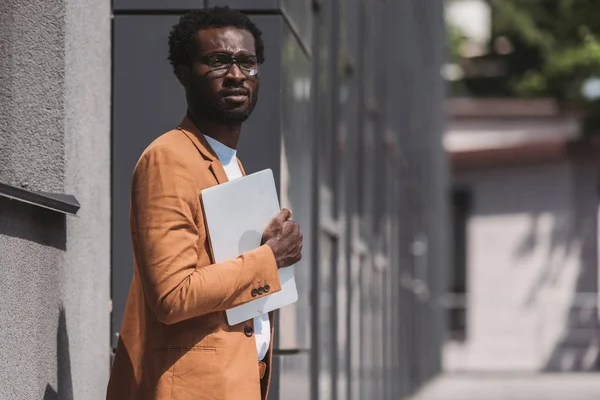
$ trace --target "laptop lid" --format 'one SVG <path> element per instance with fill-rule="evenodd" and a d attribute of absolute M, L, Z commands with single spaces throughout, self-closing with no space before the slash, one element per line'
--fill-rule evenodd
<path fill-rule="evenodd" d="M 215 262 L 221 262 L 237 258 L 240 254 L 253 250 L 261 245 L 262 235 L 269 222 L 280 210 L 279 202 L 273 174 L 270 168 L 262 171 L 203 190 L 201 194 L 201 198 L 212 251 Z M 297 301 L 298 297 L 294 276 L 295 266 L 286 267 L 278 270 L 282 290 L 249 302 L 226 311 L 228 323 L 234 325 L 249 320 Z"/>

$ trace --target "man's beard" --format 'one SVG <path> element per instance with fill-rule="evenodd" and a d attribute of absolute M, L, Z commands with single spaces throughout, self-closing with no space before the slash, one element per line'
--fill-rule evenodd
<path fill-rule="evenodd" d="M 207 99 L 203 96 L 195 96 L 197 100 L 195 103 L 199 105 L 198 110 L 202 117 L 208 120 L 219 123 L 240 123 L 246 121 L 253 111 L 258 99 L 258 92 L 256 91 L 249 96 L 249 105 L 232 108 L 228 108 L 222 97 L 218 94 L 216 98 L 211 99 Z"/>

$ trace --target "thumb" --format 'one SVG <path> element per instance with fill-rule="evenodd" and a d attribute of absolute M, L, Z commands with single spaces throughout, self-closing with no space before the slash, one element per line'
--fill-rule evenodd
<path fill-rule="evenodd" d="M 292 217 L 292 212 L 288 209 L 287 208 L 283 208 L 277 216 L 277 219 L 282 223 L 286 221 Z"/>
<path fill-rule="evenodd" d="M 291 210 L 284 208 L 271 220 L 267 227 L 267 229 L 272 229 L 280 226 L 292 216 Z"/>

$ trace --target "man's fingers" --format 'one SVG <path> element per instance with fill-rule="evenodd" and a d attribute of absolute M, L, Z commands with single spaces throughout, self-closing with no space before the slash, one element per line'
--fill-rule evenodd
<path fill-rule="evenodd" d="M 294 229 L 293 224 L 289 223 L 290 222 L 285 222 L 283 225 L 282 229 L 282 233 L 287 236 L 288 235 L 292 234 L 294 231 Z"/>
<path fill-rule="evenodd" d="M 298 233 L 299 231 L 299 224 L 295 221 L 287 220 L 282 223 L 283 229 L 285 232 L 292 233 Z"/>
<path fill-rule="evenodd" d="M 286 221 L 292 217 L 292 213 L 289 209 L 285 208 L 283 208 L 277 216 L 277 217 L 282 223 Z"/>
<path fill-rule="evenodd" d="M 285 208 L 284 208 L 273 218 L 267 226 L 266 230 L 270 230 L 283 225 L 292 215 L 291 211 Z"/>

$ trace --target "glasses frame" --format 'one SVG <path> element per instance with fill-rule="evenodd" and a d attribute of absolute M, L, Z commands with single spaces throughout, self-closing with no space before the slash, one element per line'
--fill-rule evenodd
<path fill-rule="evenodd" d="M 216 73 L 220 76 L 223 76 L 227 74 L 234 64 L 248 77 L 254 77 L 258 76 L 260 68 L 260 63 L 259 63 L 256 55 L 252 54 L 245 54 L 238 56 L 234 56 L 230 54 L 221 52 L 208 54 L 198 58 L 203 63 L 208 66 L 211 72 Z M 224 67 L 214 68 L 210 66 L 210 59 L 215 56 L 225 56 L 231 59 L 230 63 Z M 256 71 L 253 75 L 251 70 L 249 70 L 241 66 L 240 59 L 243 59 L 247 57 L 253 57 L 256 61 Z"/>

